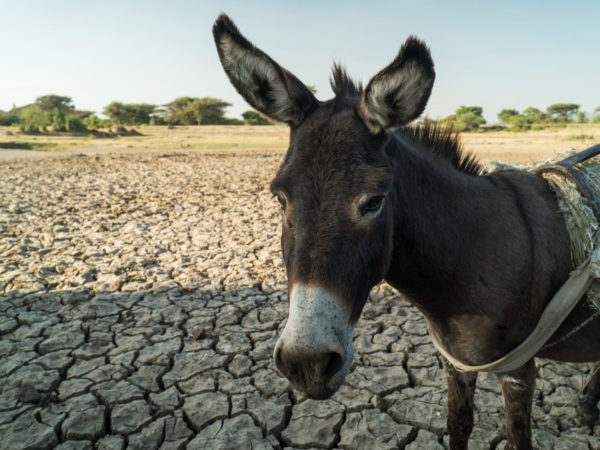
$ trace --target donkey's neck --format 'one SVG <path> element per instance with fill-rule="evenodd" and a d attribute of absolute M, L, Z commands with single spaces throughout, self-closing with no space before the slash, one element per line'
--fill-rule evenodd
<path fill-rule="evenodd" d="M 395 161 L 395 182 L 392 200 L 394 211 L 394 248 L 390 267 L 386 280 L 405 294 L 431 320 L 437 314 L 459 314 L 462 306 L 455 298 L 469 287 L 471 275 L 460 268 L 467 268 L 465 261 L 473 258 L 471 240 L 487 232 L 487 228 L 482 221 L 482 216 L 489 212 L 495 201 L 495 191 L 491 182 L 484 177 L 476 177 L 462 172 L 436 156 L 415 148 L 400 138 L 395 138 L 390 141 L 388 149 L 391 156 Z"/>

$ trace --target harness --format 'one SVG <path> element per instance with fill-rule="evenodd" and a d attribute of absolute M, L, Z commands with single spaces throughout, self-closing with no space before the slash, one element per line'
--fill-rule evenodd
<path fill-rule="evenodd" d="M 570 179 L 574 182 L 581 194 L 586 198 L 593 209 L 597 217 L 600 217 L 600 200 L 597 195 L 591 187 L 585 177 L 579 169 L 580 164 L 600 154 L 600 143 L 587 149 L 553 164 L 544 165 L 531 171 L 533 173 L 540 176 L 546 173 L 557 173 Z"/>
<path fill-rule="evenodd" d="M 579 264 L 577 268 L 572 272 L 567 280 L 548 303 L 532 333 L 516 348 L 497 360 L 483 365 L 474 366 L 465 364 L 451 356 L 444 348 L 432 328 L 428 325 L 429 334 L 433 344 L 442 355 L 458 370 L 464 372 L 476 372 L 481 371 L 499 373 L 504 373 L 512 371 L 520 367 L 533 357 L 543 346 L 559 327 L 585 294 L 596 279 L 600 264 L 600 251 L 596 249 L 589 257 Z M 591 207 L 596 218 L 600 218 L 600 199 L 590 184 L 580 164 L 600 154 L 600 143 L 585 150 L 558 162 L 541 166 L 532 170 L 533 174 L 540 176 L 547 174 L 557 174 L 570 180 Z"/>

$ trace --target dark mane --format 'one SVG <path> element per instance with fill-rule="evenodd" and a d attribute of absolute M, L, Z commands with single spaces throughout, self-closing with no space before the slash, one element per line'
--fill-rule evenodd
<path fill-rule="evenodd" d="M 423 124 L 420 124 L 403 128 L 395 131 L 423 149 L 448 162 L 455 168 L 466 174 L 476 176 L 482 175 L 483 167 L 472 153 L 468 153 L 463 150 L 459 134 L 452 126 L 433 121 L 427 121 Z"/>
<path fill-rule="evenodd" d="M 361 83 L 357 83 L 351 79 L 346 70 L 343 66 L 335 62 L 332 69 L 332 75 L 330 79 L 330 83 L 337 99 L 340 98 L 354 98 L 359 96 L 362 92 L 363 88 Z"/>

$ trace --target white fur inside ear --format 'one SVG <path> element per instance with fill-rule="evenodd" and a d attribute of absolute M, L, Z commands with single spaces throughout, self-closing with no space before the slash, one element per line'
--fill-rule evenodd
<path fill-rule="evenodd" d="M 363 99 L 362 109 L 365 116 L 367 126 L 375 133 L 392 126 L 400 126 L 406 124 L 417 115 L 422 104 L 423 97 L 431 86 L 432 78 L 426 75 L 419 64 L 415 62 L 411 62 L 404 65 L 401 69 L 385 74 L 381 77 L 374 79 L 367 88 L 366 95 Z M 403 123 L 393 123 L 399 121 Z"/>
<path fill-rule="evenodd" d="M 285 84 L 276 68 L 270 60 L 255 54 L 238 45 L 236 41 L 228 34 L 224 34 L 220 40 L 220 47 L 224 57 L 223 64 L 229 73 L 239 84 L 238 88 L 242 91 L 242 95 L 246 97 L 262 112 L 279 120 L 286 121 L 294 117 L 288 117 L 293 109 L 293 103 L 286 88 Z M 270 87 L 269 98 L 262 98 L 257 81 L 262 80 Z"/>

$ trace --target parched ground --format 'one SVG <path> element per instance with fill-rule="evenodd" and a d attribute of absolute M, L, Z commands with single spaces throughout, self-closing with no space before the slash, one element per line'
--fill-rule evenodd
<path fill-rule="evenodd" d="M 31 448 L 166 449 L 228 448 L 390 448 L 431 449 L 447 447 L 445 376 L 420 314 L 387 286 L 379 286 L 368 301 L 356 331 L 354 369 L 339 392 L 329 401 L 311 401 L 292 391 L 286 380 L 275 373 L 271 353 L 287 314 L 286 286 L 279 248 L 279 210 L 266 188 L 282 157 L 280 152 L 239 156 L 166 153 L 162 155 L 77 155 L 0 161 L 0 449 Z M 585 381 L 591 365 L 556 364 L 540 359 L 534 409 L 534 441 L 538 449 L 600 449 L 600 427 L 578 427 L 572 400 Z M 480 375 L 476 401 L 476 425 L 470 444 L 473 449 L 503 448 L 504 422 L 498 384 L 493 376 Z"/>

